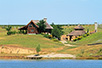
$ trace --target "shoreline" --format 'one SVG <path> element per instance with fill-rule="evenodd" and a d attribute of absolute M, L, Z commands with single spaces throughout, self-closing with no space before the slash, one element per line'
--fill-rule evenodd
<path fill-rule="evenodd" d="M 50 58 L 52 57 L 48 58 L 43 57 L 39 59 L 38 58 L 34 59 L 29 59 L 24 56 L 0 56 L 0 59 L 18 59 L 19 61 L 19 59 L 32 60 L 48 60 L 46 59 L 50 60 L 63 59 L 68 59 L 81 60 L 102 60 L 102 57 L 78 57 L 74 58 L 70 57 L 54 57 Z"/>

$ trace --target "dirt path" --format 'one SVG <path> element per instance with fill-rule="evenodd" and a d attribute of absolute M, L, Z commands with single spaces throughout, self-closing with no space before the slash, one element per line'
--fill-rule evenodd
<path fill-rule="evenodd" d="M 75 46 L 70 44 L 69 43 L 68 45 L 66 41 L 59 41 L 61 42 L 66 46 Z"/>

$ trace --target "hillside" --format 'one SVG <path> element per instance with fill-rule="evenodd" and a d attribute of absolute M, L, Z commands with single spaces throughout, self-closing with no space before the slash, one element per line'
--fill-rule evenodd
<path fill-rule="evenodd" d="M 46 38 L 39 34 L 40 35 L 27 35 L 21 34 L 11 35 L 7 36 L 6 34 L 6 30 L 1 28 L 0 29 L 0 45 L 14 45 L 22 47 L 35 48 L 39 43 L 42 49 L 43 48 L 57 48 L 61 46 L 63 46 L 63 44 L 59 42 L 55 42 L 51 40 Z M 14 30 L 14 29 L 13 28 L 13 30 Z"/>
<path fill-rule="evenodd" d="M 79 45 L 85 45 L 89 44 L 102 43 L 102 32 L 96 32 L 98 33 L 90 34 L 90 35 L 86 37 L 81 39 L 81 40 L 74 42 L 69 42 L 70 44 Z"/>
<path fill-rule="evenodd" d="M 12 53 L 14 52 L 15 52 L 15 54 L 15 55 L 19 55 L 20 54 L 16 54 L 18 53 L 18 49 L 19 49 L 20 49 L 19 53 L 23 53 L 21 52 L 24 51 L 24 54 L 26 50 L 29 54 L 29 48 L 31 48 L 32 49 L 31 52 L 35 53 L 34 50 L 37 45 L 40 44 L 41 48 L 42 49 L 41 54 L 54 53 L 52 52 L 57 53 L 69 54 L 76 55 L 78 57 L 88 57 L 101 56 L 102 54 L 102 44 L 98 45 L 87 45 L 89 44 L 102 43 L 102 29 L 100 28 L 98 28 L 98 32 L 93 34 L 91 34 L 87 37 L 81 39 L 81 40 L 74 42 L 70 42 L 69 40 L 67 44 L 71 44 L 75 46 L 65 46 L 60 42 L 55 42 L 52 40 L 48 39 L 44 37 L 42 37 L 44 36 L 40 34 L 36 35 L 19 34 L 11 35 L 7 36 L 9 35 L 6 35 L 6 30 L 1 28 L 0 29 L 0 45 L 1 49 L 3 45 L 5 48 L 4 47 L 4 51 L 7 47 L 10 54 L 6 54 L 7 50 L 5 53 L 0 52 L 2 53 L 0 55 L 5 56 L 3 55 L 14 55 L 14 54 L 11 54 L 10 50 L 8 49 L 12 48 Z M 72 31 L 75 26 L 63 26 L 63 31 L 66 33 L 64 33 L 65 35 L 69 33 L 67 32 L 70 32 L 71 29 Z M 91 31 L 95 30 L 94 29 L 94 26 L 93 25 L 87 26 L 89 25 L 85 26 L 84 25 L 85 31 L 88 29 Z M 14 30 L 18 31 L 17 28 L 19 27 L 14 28 L 13 26 L 12 30 Z M 17 49 L 16 48 L 16 52 L 15 51 L 15 47 L 19 48 Z"/>

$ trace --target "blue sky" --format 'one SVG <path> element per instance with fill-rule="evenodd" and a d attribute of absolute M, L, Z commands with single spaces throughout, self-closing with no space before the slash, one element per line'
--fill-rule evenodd
<path fill-rule="evenodd" d="M 84 24 L 93 24 L 96 20 L 98 23 L 102 23 L 102 0 L 0 0 L 0 24 L 7 24 L 5 25 L 12 24 L 18 24 L 22 25 L 22 24 L 26 25 L 30 20 L 40 20 L 44 18 L 45 17 L 46 17 L 49 24 L 51 24 L 53 22 L 56 24 L 79 24 L 77 23 Z"/>

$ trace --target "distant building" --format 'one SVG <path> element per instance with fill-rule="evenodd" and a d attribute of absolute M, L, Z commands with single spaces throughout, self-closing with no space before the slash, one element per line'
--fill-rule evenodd
<path fill-rule="evenodd" d="M 69 41 L 71 41 L 77 37 L 78 36 L 80 36 L 86 33 L 84 30 L 85 29 L 81 26 L 79 25 L 75 27 L 74 30 L 75 31 L 73 31 L 67 35 L 63 35 L 61 38 L 61 40 L 65 40 L 65 39 Z"/>
<path fill-rule="evenodd" d="M 27 30 L 27 34 L 38 34 L 39 32 L 39 26 L 36 24 L 39 23 L 39 20 L 31 20 L 27 25 L 20 28 L 17 30 Z M 47 23 L 47 22 L 47 18 L 42 19 L 45 21 L 46 21 L 45 26 L 46 24 L 46 27 L 45 32 L 50 33 L 52 32 L 50 31 L 54 28 Z"/>
<path fill-rule="evenodd" d="M 95 32 L 97 32 L 97 28 L 98 26 L 97 22 L 95 22 Z"/>

